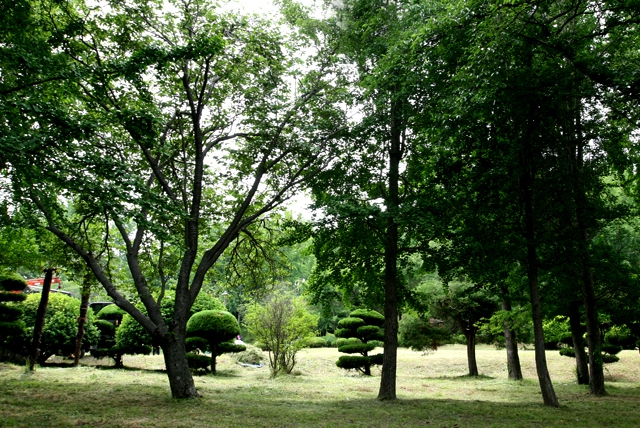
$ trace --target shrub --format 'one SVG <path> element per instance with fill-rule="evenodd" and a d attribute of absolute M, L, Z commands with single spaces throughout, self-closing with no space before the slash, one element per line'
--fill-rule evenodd
<path fill-rule="evenodd" d="M 570 357 L 575 358 L 575 351 L 574 349 L 570 347 L 565 347 L 567 348 L 562 348 L 559 350 L 559 354 L 562 356 Z"/>
<path fill-rule="evenodd" d="M 115 335 L 116 330 L 116 326 L 112 323 L 106 320 L 102 319 L 99 319 L 94 322 L 96 326 L 100 332 L 101 336 L 112 337 L 116 336 Z"/>
<path fill-rule="evenodd" d="M 21 339 L 25 332 L 26 326 L 22 319 L 23 310 L 21 305 L 10 305 L 6 303 L 24 301 L 27 295 L 21 294 L 11 293 L 11 291 L 23 290 L 26 286 L 26 281 L 20 276 L 16 274 L 0 274 L 0 361 L 22 362 L 20 355 L 24 350 L 20 345 Z"/>
<path fill-rule="evenodd" d="M 616 355 L 615 355 L 606 354 L 602 355 L 602 362 L 605 363 L 614 363 L 619 361 L 621 359 Z"/>
<path fill-rule="evenodd" d="M 605 334 L 604 338 L 604 342 L 609 344 L 622 346 L 624 350 L 625 349 L 634 349 L 636 340 L 637 338 L 633 334 L 631 330 L 625 325 L 620 326 L 614 326 Z"/>
<path fill-rule="evenodd" d="M 229 312 L 217 310 L 205 310 L 195 314 L 188 320 L 186 328 L 188 337 L 192 338 L 195 337 L 203 340 L 197 341 L 191 341 L 190 346 L 200 342 L 199 350 L 204 351 L 211 351 L 211 369 L 212 373 L 216 374 L 216 357 L 224 353 L 235 352 L 240 352 L 246 349 L 245 345 L 238 345 L 229 341 L 234 339 L 240 332 L 240 327 L 236 318 Z M 206 343 L 206 348 L 201 345 Z"/>
<path fill-rule="evenodd" d="M 601 351 L 607 354 L 611 355 L 615 355 L 622 351 L 623 347 L 621 345 L 605 344 L 607 343 L 601 345 Z"/>
<path fill-rule="evenodd" d="M 341 368 L 350 369 L 357 369 L 365 375 L 371 375 L 370 367 L 381 360 L 377 357 L 374 361 L 369 357 L 368 353 L 376 347 L 384 343 L 380 340 L 384 338 L 380 326 L 384 325 L 384 316 L 374 310 L 359 309 L 351 312 L 348 317 L 339 321 L 338 325 L 340 328 L 335 332 L 336 336 L 340 338 L 336 342 L 339 352 L 351 354 L 362 354 L 359 356 L 341 356 L 336 364 Z"/>
<path fill-rule="evenodd" d="M 125 311 L 114 304 L 110 305 L 103 307 L 98 313 L 96 318 L 103 320 L 122 321 L 123 316 L 127 314 Z"/>
<path fill-rule="evenodd" d="M 339 347 L 338 351 L 343 353 L 352 354 L 359 353 L 364 355 L 366 353 L 372 351 L 375 347 L 375 345 L 371 343 L 360 343 L 358 344 L 346 344 Z"/>
<path fill-rule="evenodd" d="M 313 336 L 314 329 L 318 321 L 317 317 L 309 312 L 304 301 L 300 298 L 291 298 L 282 294 L 275 294 L 262 305 L 257 303 L 249 306 L 245 318 L 245 322 L 250 333 L 260 342 L 264 344 L 268 351 L 271 373 L 274 378 L 279 372 L 291 373 L 296 363 L 296 354 L 304 345 L 304 340 L 308 337 Z"/>
<path fill-rule="evenodd" d="M 75 352 L 78 323 L 78 318 L 80 314 L 80 300 L 61 294 L 52 293 L 49 298 L 41 342 L 38 363 L 42 364 L 52 355 L 68 356 Z M 22 338 L 27 345 L 33 333 L 37 309 L 39 305 L 41 294 L 29 294 L 24 302 L 24 312 L 23 319 L 27 327 L 26 337 Z M 99 330 L 95 325 L 95 315 L 88 310 L 83 341 L 83 349 L 98 343 L 100 336 Z"/>
<path fill-rule="evenodd" d="M 347 355 L 345 356 L 340 356 L 338 361 L 336 362 L 336 366 L 343 369 L 356 369 L 360 370 L 363 366 L 370 365 L 370 358 L 367 356 L 357 356 Z"/>
<path fill-rule="evenodd" d="M 327 346 L 331 347 L 335 347 L 336 345 L 337 338 L 336 337 L 334 334 L 329 333 L 322 337 L 327 342 Z"/>
<path fill-rule="evenodd" d="M 338 322 L 338 326 L 342 329 L 352 330 L 356 330 L 360 327 L 365 325 L 365 321 L 359 318 L 349 317 L 348 318 L 344 318 Z"/>
<path fill-rule="evenodd" d="M 357 338 L 354 337 L 350 338 L 338 338 L 336 341 L 336 345 L 338 348 L 345 345 L 352 344 L 358 344 L 363 343 L 362 340 L 361 340 Z"/>
<path fill-rule="evenodd" d="M 136 354 L 138 350 L 145 350 L 149 347 L 153 348 L 159 346 L 153 340 L 150 334 L 129 314 L 125 314 L 122 318 L 122 321 L 116 332 L 116 342 L 117 350 L 126 354 Z M 209 310 L 219 310 L 225 306 L 215 297 L 201 291 L 196 299 L 190 311 L 191 316 L 196 313 L 196 310 L 203 308 Z M 161 303 L 161 313 L 166 322 L 170 323 L 174 313 L 174 292 L 168 290 Z M 147 312 L 142 303 L 138 303 L 136 306 L 140 311 L 146 314 Z M 110 308 L 116 305 L 109 305 L 102 309 Z"/>
<path fill-rule="evenodd" d="M 207 372 L 211 361 L 209 357 L 205 355 L 192 353 L 186 353 L 187 361 L 189 366 L 192 370 L 197 371 L 203 370 L 203 371 Z"/>
<path fill-rule="evenodd" d="M 305 340 L 305 346 L 311 348 L 317 348 L 328 347 L 329 345 L 327 341 L 322 337 L 310 337 L 306 339 Z"/>
<path fill-rule="evenodd" d="M 24 290 L 27 286 L 27 282 L 23 277 L 16 273 L 0 273 L 0 290 L 9 291 L 19 291 Z"/>

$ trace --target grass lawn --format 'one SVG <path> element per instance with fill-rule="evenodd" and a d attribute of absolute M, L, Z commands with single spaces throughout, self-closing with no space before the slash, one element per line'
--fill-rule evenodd
<path fill-rule="evenodd" d="M 635 351 L 622 351 L 619 363 L 606 365 L 607 397 L 590 397 L 587 387 L 575 385 L 573 359 L 559 356 L 558 351 L 548 351 L 547 356 L 551 376 L 561 405 L 558 409 L 544 407 L 538 387 L 532 350 L 520 351 L 525 380 L 521 382 L 507 381 L 505 352 L 488 347 L 479 347 L 477 354 L 481 377 L 466 378 L 466 352 L 463 346 L 446 346 L 427 356 L 404 349 L 399 350 L 397 386 L 398 401 L 386 402 L 376 400 L 380 377 L 379 369 L 369 378 L 339 369 L 334 365 L 339 355 L 335 347 L 300 351 L 296 374 L 270 379 L 267 366 L 259 369 L 238 366 L 227 354 L 218 358 L 218 376 L 206 375 L 194 377 L 203 399 L 178 401 L 171 398 L 161 356 L 124 356 L 125 370 L 106 367 L 110 360 L 96 360 L 86 356 L 79 368 L 66 367 L 67 361 L 53 359 L 53 363 L 30 374 L 22 367 L 0 364 L 0 427 L 294 427 L 549 427 L 553 426 L 592 427 L 637 427 L 640 423 L 640 355 Z"/>

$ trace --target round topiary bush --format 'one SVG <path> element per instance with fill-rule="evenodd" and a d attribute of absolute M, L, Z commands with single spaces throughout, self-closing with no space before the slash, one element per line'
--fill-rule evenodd
<path fill-rule="evenodd" d="M 27 286 L 27 282 L 23 277 L 16 273 L 0 273 L 0 290 L 9 291 L 20 291 L 24 290 Z"/>
<path fill-rule="evenodd" d="M 338 323 L 338 327 L 342 329 L 356 330 L 360 327 L 365 325 L 365 321 L 363 319 L 351 317 L 341 319 Z"/>
<path fill-rule="evenodd" d="M 97 317 L 99 319 L 104 320 L 121 321 L 125 314 L 128 314 L 122 309 L 113 303 L 112 305 L 108 305 L 104 307 L 98 312 Z"/>
<path fill-rule="evenodd" d="M 349 338 L 338 338 L 335 343 L 338 348 L 345 345 L 352 344 L 359 344 L 364 343 L 360 339 L 353 337 Z"/>
<path fill-rule="evenodd" d="M 384 325 L 385 319 L 383 315 L 378 312 L 373 310 L 362 309 L 358 309 L 353 311 L 349 314 L 350 317 L 354 317 L 362 319 L 367 325 L 372 325 L 380 327 Z"/>
<path fill-rule="evenodd" d="M 188 320 L 186 328 L 188 337 L 198 337 L 207 341 L 207 349 L 200 349 L 202 352 L 207 351 L 211 352 L 211 370 L 214 375 L 216 372 L 216 357 L 227 352 L 240 352 L 246 349 L 244 345 L 237 345 L 228 342 L 235 338 L 240 332 L 240 327 L 236 318 L 229 312 L 217 310 L 205 310 L 195 314 Z"/>
<path fill-rule="evenodd" d="M 371 343 L 361 343 L 357 344 L 346 344 L 339 347 L 338 351 L 343 353 L 352 354 L 358 353 L 363 354 L 372 351 L 375 347 L 375 345 Z"/>

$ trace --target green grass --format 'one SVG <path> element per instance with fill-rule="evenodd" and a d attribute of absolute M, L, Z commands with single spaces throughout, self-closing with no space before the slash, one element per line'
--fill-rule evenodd
<path fill-rule="evenodd" d="M 125 356 L 126 369 L 118 370 L 102 366 L 108 359 L 96 361 L 87 356 L 79 368 L 66 367 L 64 360 L 27 374 L 22 366 L 0 365 L 0 427 L 302 427 L 552 427 L 637 426 L 640 419 L 640 355 L 633 350 L 620 353 L 621 362 L 606 366 L 608 396 L 599 398 L 589 396 L 588 387 L 576 385 L 573 379 L 574 360 L 550 351 L 547 355 L 551 375 L 560 403 L 560 409 L 543 407 L 531 350 L 520 353 L 526 380 L 519 382 L 507 381 L 505 352 L 486 347 L 478 348 L 478 364 L 481 376 L 477 378 L 466 377 L 466 354 L 463 346 L 447 346 L 427 356 L 404 349 L 399 350 L 397 386 L 398 400 L 386 403 L 376 400 L 380 379 L 378 370 L 369 378 L 338 369 L 334 364 L 339 355 L 336 349 L 325 348 L 304 350 L 299 354 L 297 374 L 270 379 L 268 368 L 245 368 L 235 364 L 229 354 L 218 357 L 219 376 L 196 376 L 195 381 L 203 399 L 178 401 L 171 399 L 166 375 L 162 372 L 163 362 L 160 356 Z"/>

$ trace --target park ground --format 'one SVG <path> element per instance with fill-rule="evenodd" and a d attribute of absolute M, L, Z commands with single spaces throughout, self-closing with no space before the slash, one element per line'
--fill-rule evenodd
<path fill-rule="evenodd" d="M 81 367 L 71 368 L 68 361 L 54 358 L 49 365 L 28 374 L 21 366 L 0 364 L 0 427 L 247 427 L 404 427 L 637 427 L 640 423 L 640 354 L 636 351 L 624 351 L 619 354 L 621 362 L 606 365 L 607 397 L 591 397 L 587 387 L 577 385 L 574 380 L 575 361 L 552 351 L 547 352 L 549 369 L 561 406 L 556 409 L 543 406 L 538 386 L 532 349 L 520 351 L 525 380 L 521 382 L 507 381 L 505 351 L 486 346 L 478 348 L 477 354 L 480 377 L 467 378 L 466 351 L 462 345 L 444 346 L 430 355 L 399 349 L 397 387 L 398 400 L 386 402 L 376 400 L 380 378 L 378 369 L 370 378 L 336 368 L 335 363 L 339 355 L 335 348 L 308 349 L 300 352 L 294 374 L 270 379 L 268 368 L 240 367 L 229 354 L 219 357 L 218 376 L 206 375 L 195 376 L 196 385 L 202 396 L 201 400 L 172 400 L 161 356 L 125 356 L 125 369 L 110 369 L 108 360 L 83 359 Z"/>

